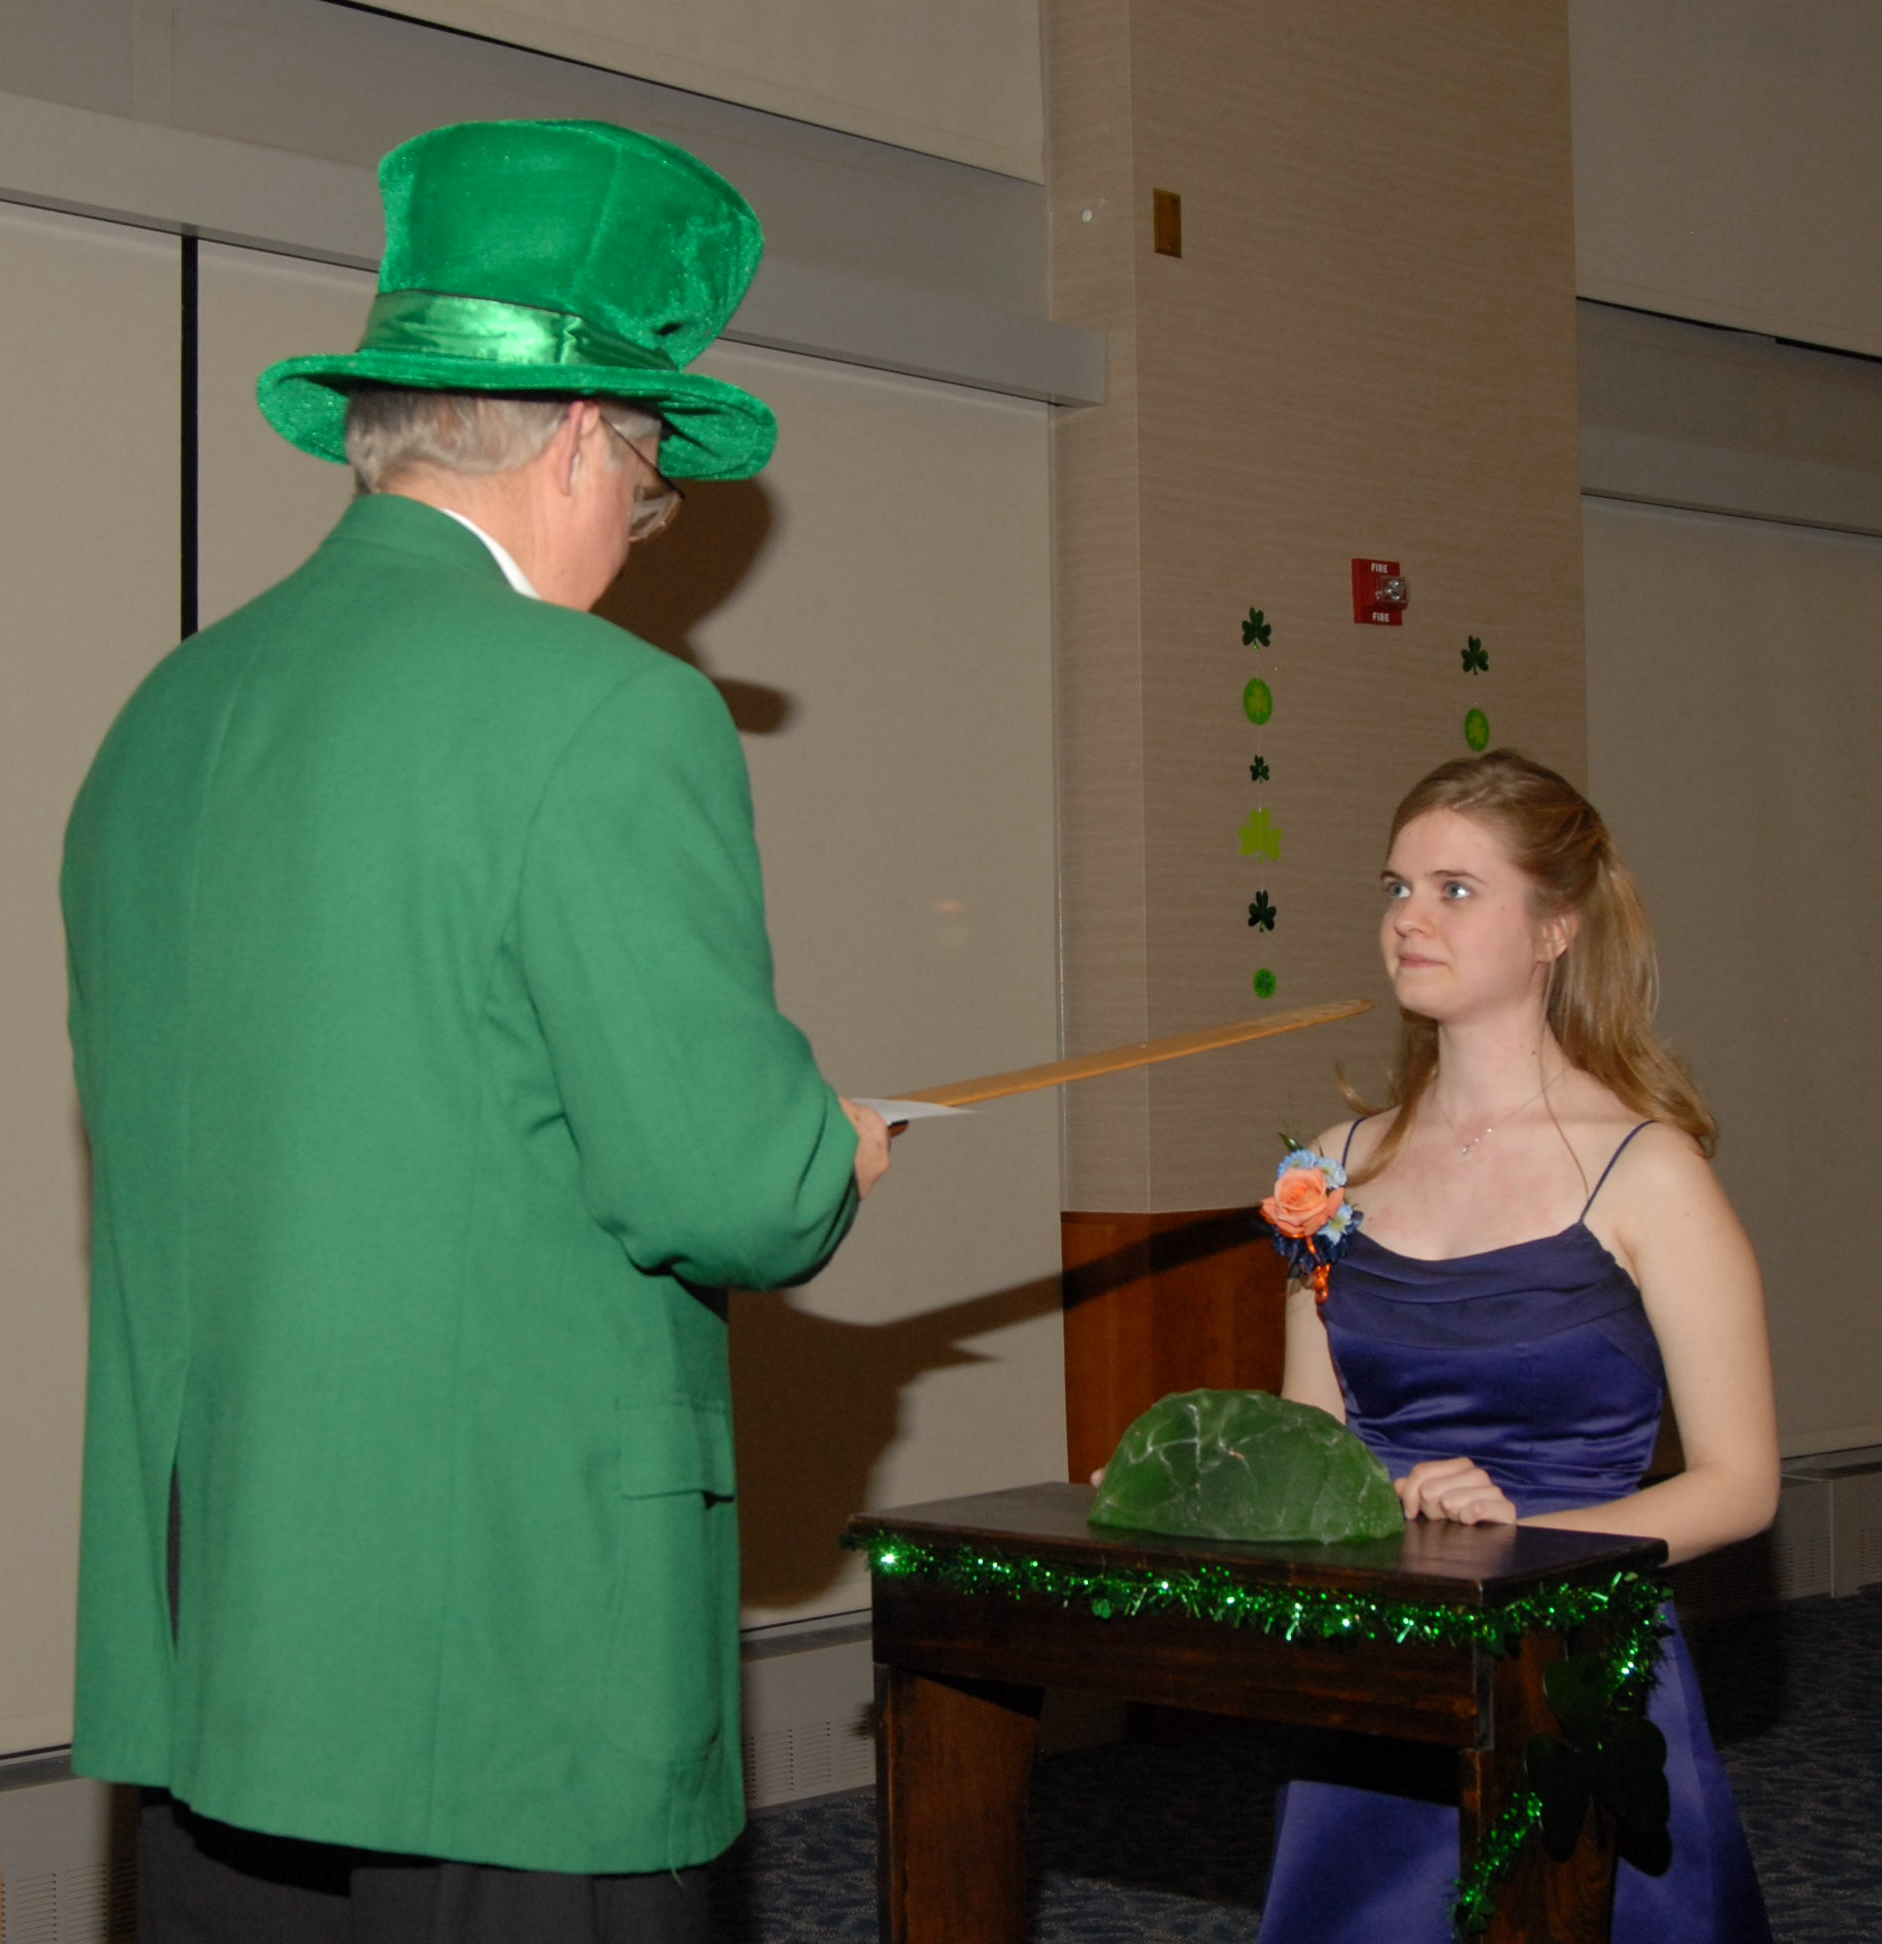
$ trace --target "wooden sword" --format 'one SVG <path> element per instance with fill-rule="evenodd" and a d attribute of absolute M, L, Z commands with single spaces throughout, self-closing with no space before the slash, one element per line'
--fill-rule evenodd
<path fill-rule="evenodd" d="M 1067 1084 L 1323 1025 L 1371 1011 L 1373 1001 L 1346 1000 L 1324 1003 L 1113 1048 L 1066 1059 L 929 1088 L 898 1093 L 896 1099 L 957 1107 Z"/>

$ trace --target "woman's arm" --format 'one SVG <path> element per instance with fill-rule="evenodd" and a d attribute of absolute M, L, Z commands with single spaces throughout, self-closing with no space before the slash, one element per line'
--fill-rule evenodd
<path fill-rule="evenodd" d="M 1333 1364 L 1324 1325 L 1311 1284 L 1302 1282 L 1291 1285 L 1286 1302 L 1285 1357 L 1281 1395 L 1289 1400 L 1319 1407 L 1340 1422 L 1345 1422 L 1344 1399 Z"/>
<path fill-rule="evenodd" d="M 1660 1348 L 1687 1463 L 1682 1474 L 1610 1503 L 1537 1516 L 1524 1523 L 1665 1539 L 1675 1563 L 1751 1535 L 1769 1524 L 1777 1508 L 1779 1473 L 1775 1411 L 1761 1279 L 1751 1245 L 1708 1164 L 1685 1136 L 1669 1129 L 1648 1129 L 1608 1184 L 1602 1224 L 1638 1282 Z"/>
<path fill-rule="evenodd" d="M 1290 1400 L 1316 1406 L 1343 1423 L 1345 1419 L 1344 1399 L 1332 1360 L 1323 1321 L 1310 1283 L 1298 1282 L 1289 1287 L 1285 1315 L 1285 1355 L 1281 1395 Z M 1337 1158 L 1345 1146 L 1351 1121 L 1322 1132 L 1313 1144 L 1315 1153 Z"/>

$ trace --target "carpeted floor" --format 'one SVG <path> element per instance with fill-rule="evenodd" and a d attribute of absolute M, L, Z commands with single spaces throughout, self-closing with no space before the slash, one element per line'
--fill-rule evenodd
<path fill-rule="evenodd" d="M 1816 1600 L 1687 1628 L 1708 1695 L 1713 1726 L 1734 1782 L 1780 1944 L 1877 1944 L 1882 1938 L 1882 1585 L 1853 1598 Z M 1256 1937 L 1271 1824 L 1273 1750 L 1262 1735 L 1231 1732 L 1169 1748 L 1130 1744 L 1055 1756 L 1039 1764 L 1033 1804 L 1038 1944 L 1249 1944 Z M 876 1944 L 874 1804 L 865 1791 L 765 1811 L 715 1870 L 714 1944 Z"/>

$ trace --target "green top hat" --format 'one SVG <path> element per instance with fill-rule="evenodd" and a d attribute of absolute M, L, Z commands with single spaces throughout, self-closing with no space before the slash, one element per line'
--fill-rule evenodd
<path fill-rule="evenodd" d="M 749 204 L 722 177 L 685 151 L 644 134 L 596 121 L 470 122 L 432 130 L 394 149 L 379 166 L 388 235 L 378 290 L 359 349 L 348 355 L 298 357 L 274 364 L 258 380 L 258 404 L 274 428 L 301 450 L 343 462 L 346 392 L 362 381 L 427 389 L 615 397 L 634 401 L 666 422 L 660 465 L 673 477 L 743 478 L 761 469 L 775 445 L 776 421 L 766 404 L 730 383 L 684 370 L 720 334 L 758 268 L 763 236 Z"/>

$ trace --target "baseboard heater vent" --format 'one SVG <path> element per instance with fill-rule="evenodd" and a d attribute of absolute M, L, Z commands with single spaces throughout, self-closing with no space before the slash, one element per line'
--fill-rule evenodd
<path fill-rule="evenodd" d="M 748 1804 L 755 1810 L 873 1783 L 875 1772 L 872 1730 L 873 1674 L 866 1615 L 846 1614 L 793 1626 L 756 1630 L 746 1636 L 744 1663 L 744 1773 Z"/>
<path fill-rule="evenodd" d="M 1830 1503 L 1831 1591 L 1838 1595 L 1852 1594 L 1882 1579 L 1882 1447 L 1871 1446 L 1790 1461 L 1786 1467 L 1787 1478 L 1814 1485 L 1826 1493 Z"/>
<path fill-rule="evenodd" d="M 135 1863 L 136 1792 L 71 1778 L 29 1786 L 7 1787 L 7 1765 L 0 1763 L 0 1944 L 135 1944 L 138 1932 Z"/>

